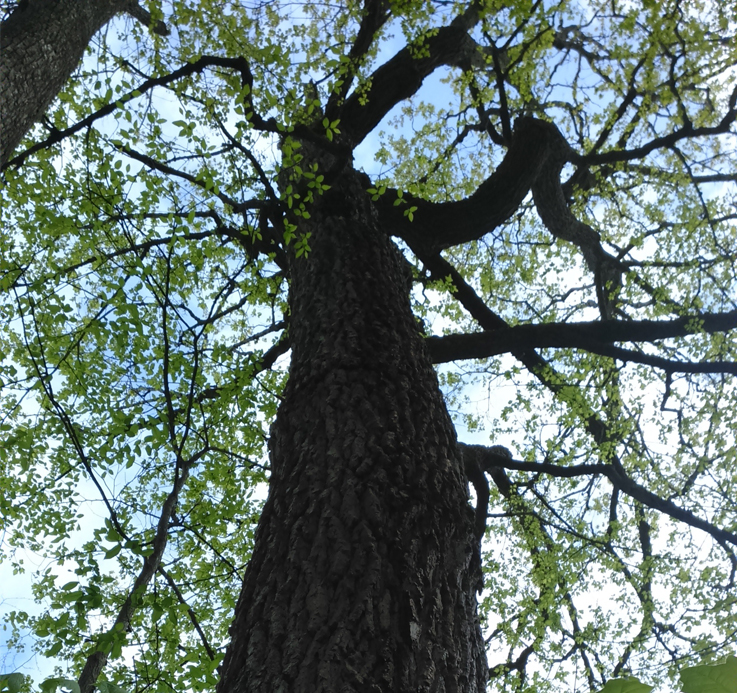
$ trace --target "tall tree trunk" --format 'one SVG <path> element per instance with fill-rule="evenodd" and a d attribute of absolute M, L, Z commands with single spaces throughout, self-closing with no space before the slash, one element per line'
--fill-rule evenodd
<path fill-rule="evenodd" d="M 272 481 L 231 630 L 232 639 L 221 670 L 220 693 L 311 693 L 457 691 L 472 693 L 485 690 L 486 660 L 475 607 L 479 570 L 473 536 L 473 518 L 453 428 L 408 302 L 409 282 L 392 241 L 381 231 L 357 173 L 348 167 L 310 211 L 313 218 L 300 229 L 312 232 L 310 256 L 292 260 L 290 336 L 293 350 L 290 377 L 271 437 Z"/>
<path fill-rule="evenodd" d="M 79 63 L 93 35 L 117 13 L 125 11 L 141 21 L 150 21 L 150 15 L 133 0 L 22 0 L 14 11 L 0 26 L 0 169 L 7 162 L 10 156 L 34 122 L 40 118 Z M 155 29 L 160 33 L 166 33 L 165 25 L 158 23 Z"/>

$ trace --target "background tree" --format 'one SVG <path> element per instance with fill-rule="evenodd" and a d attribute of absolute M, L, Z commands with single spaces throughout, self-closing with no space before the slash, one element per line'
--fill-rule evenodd
<path fill-rule="evenodd" d="M 508 3 L 393 3 L 368 1 L 365 5 L 186 3 L 148 7 L 173 29 L 168 40 L 139 28 L 99 38 L 93 56 L 68 80 L 48 116 L 4 168 L 2 271 L 3 515 L 7 546 L 28 548 L 50 559 L 33 585 L 44 614 L 12 613 L 16 635 L 29 628 L 42 652 L 65 659 L 84 692 L 110 681 L 132 689 L 212 689 L 228 641 L 219 690 L 483 690 L 598 689 L 607 678 L 646 668 L 661 677 L 691 657 L 712 658 L 733 650 L 735 629 L 734 386 L 734 119 L 734 7 L 728 4 Z M 455 422 L 514 449 L 458 444 L 430 363 L 461 363 L 439 373 Z M 469 399 L 473 383 L 507 396 L 500 416 L 482 417 Z M 269 496 L 262 512 L 258 482 L 269 480 Z M 476 622 L 476 594 L 481 596 L 482 631 Z M 3 114 L 15 107 L 3 91 Z"/>
<path fill-rule="evenodd" d="M 0 166 L 4 165 L 32 124 L 43 116 L 60 89 L 78 65 L 94 34 L 116 14 L 126 12 L 148 26 L 152 21 L 151 14 L 133 0 L 24 0 L 17 3 L 3 3 L 3 15 L 0 27 L 0 121 L 3 125 L 0 131 Z M 156 22 L 153 29 L 164 36 L 167 31 L 164 23 Z"/>

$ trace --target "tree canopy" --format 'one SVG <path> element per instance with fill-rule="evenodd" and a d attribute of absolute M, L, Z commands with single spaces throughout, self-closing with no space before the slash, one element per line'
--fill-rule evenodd
<path fill-rule="evenodd" d="M 675 681 L 682 667 L 735 654 L 737 638 L 737 459 L 735 439 L 737 352 L 737 129 L 737 3 L 712 0 L 542 0 L 295 2 L 150 0 L 144 14 L 119 15 L 92 38 L 83 60 L 3 166 L 0 238 L 0 560 L 21 572 L 26 551 L 44 558 L 28 585 L 41 610 L 9 612 L 10 648 L 26 645 L 60 663 L 59 676 L 76 680 L 84 668 L 102 691 L 214 690 L 272 469 L 266 445 L 290 372 L 295 269 L 315 252 L 314 207 L 341 186 L 336 161 L 355 170 L 377 223 L 400 251 L 412 309 L 458 433 L 482 547 L 483 589 L 478 594 L 491 691 L 599 691 L 611 679 L 633 676 L 652 683 Z M 335 215 L 348 218 L 352 200 L 330 200 Z"/>

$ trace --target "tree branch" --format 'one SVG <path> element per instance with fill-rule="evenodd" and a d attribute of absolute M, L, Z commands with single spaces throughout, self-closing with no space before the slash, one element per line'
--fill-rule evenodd
<path fill-rule="evenodd" d="M 262 209 L 270 203 L 264 200 L 255 200 L 244 203 L 243 205 L 227 195 L 208 185 L 207 182 L 189 173 L 172 167 L 149 156 L 124 145 L 117 148 L 120 152 L 152 169 L 168 175 L 181 178 L 199 187 L 203 190 L 217 197 L 220 201 L 229 206 L 236 212 L 241 212 L 247 209 Z"/>
<path fill-rule="evenodd" d="M 710 127 L 708 126 L 694 127 L 689 123 L 666 135 L 655 138 L 646 144 L 630 150 L 620 149 L 594 154 L 589 154 L 575 157 L 572 161 L 577 164 L 581 164 L 587 166 L 629 161 L 643 158 L 655 150 L 669 148 L 673 146 L 682 139 L 711 136 L 729 133 L 731 126 L 737 119 L 737 86 L 730 97 L 728 110 L 718 125 Z"/>
<path fill-rule="evenodd" d="M 347 55 L 348 61 L 341 71 L 342 81 L 339 88 L 330 95 L 325 110 L 325 114 L 331 121 L 337 118 L 337 113 L 339 109 L 339 105 L 345 98 L 349 91 L 358 68 L 370 49 L 376 35 L 380 28 L 384 25 L 391 15 L 391 4 L 386 0 L 366 0 L 364 4 L 364 14 L 355 39 Z"/>
<path fill-rule="evenodd" d="M 438 254 L 427 254 L 413 246 L 412 249 L 430 271 L 434 279 L 450 281 L 453 295 L 464 307 L 483 329 L 491 331 L 510 327 L 503 319 L 492 311 L 468 284 L 454 267 Z M 533 349 L 519 348 L 511 351 L 512 355 L 519 360 L 538 381 L 563 401 L 570 404 L 569 400 L 571 391 L 566 378 L 555 372 L 554 368 Z M 607 438 L 607 425 L 587 406 L 576 407 L 585 423 L 586 429 L 598 444 Z"/>
<path fill-rule="evenodd" d="M 125 5 L 125 12 L 140 22 L 147 27 L 150 27 L 153 32 L 161 36 L 168 36 L 170 31 L 166 24 L 160 20 L 153 22 L 151 14 L 134 0 L 129 0 Z"/>
<path fill-rule="evenodd" d="M 732 551 L 726 544 L 737 546 L 737 534 L 720 528 L 666 499 L 659 497 L 630 478 L 620 463 L 604 464 L 588 464 L 565 467 L 550 463 L 525 462 L 511 459 L 492 448 L 485 448 L 481 446 L 469 446 L 476 449 L 475 457 L 482 469 L 490 474 L 497 473 L 499 468 L 567 478 L 582 476 L 601 475 L 606 477 L 618 491 L 627 495 L 646 506 L 669 516 L 692 527 L 699 529 L 710 535 L 731 555 Z"/>
<path fill-rule="evenodd" d="M 479 21 L 479 3 L 474 1 L 446 27 L 441 28 L 433 35 L 417 41 L 415 45 L 405 47 L 373 73 L 366 82 L 366 89 L 357 88 L 348 98 L 338 112 L 341 123 L 342 139 L 352 148 L 358 145 L 396 104 L 412 96 L 421 86 L 425 78 L 441 65 L 458 65 L 468 61 L 470 55 L 477 51 L 477 45 L 467 32 Z"/>
<path fill-rule="evenodd" d="M 88 656 L 78 682 L 81 693 L 91 693 L 99 676 L 107 662 L 114 638 L 123 637 L 129 625 L 130 621 L 147 586 L 158 569 L 168 541 L 169 523 L 177 505 L 179 494 L 189 475 L 189 470 L 208 450 L 203 449 L 177 467 L 172 488 L 162 506 L 153 542 L 152 552 L 144 558 L 143 565 L 112 626 L 98 641 L 95 650 Z"/>
<path fill-rule="evenodd" d="M 485 530 L 486 515 L 489 493 L 488 485 L 484 473 L 489 473 L 513 516 L 519 515 L 519 526 L 525 538 L 532 562 L 531 576 L 540 591 L 539 603 L 543 612 L 545 623 L 549 622 L 548 616 L 552 604 L 542 605 L 544 592 L 550 597 L 550 582 L 546 579 L 550 573 L 550 566 L 541 564 L 541 554 L 556 555 L 556 544 L 547 529 L 543 518 L 525 502 L 518 490 L 510 481 L 504 468 L 504 463 L 512 460 L 511 452 L 505 447 L 498 445 L 489 447 L 459 443 L 467 473 L 469 475 L 469 467 L 475 478 L 473 482 L 479 500 L 483 500 L 483 506 L 477 501 L 476 514 L 476 526 L 482 523 Z M 583 643 L 578 641 L 577 637 L 581 631 L 572 595 L 556 561 L 552 573 L 566 604 L 575 634 L 573 639 L 577 644 L 588 675 L 593 686 L 592 669 Z M 501 673 L 506 665 L 498 665 L 492 668 L 491 678 Z M 530 655 L 535 649 L 531 644 L 526 650 Z M 543 634 L 539 634 L 535 644 L 539 644 Z M 483 508 L 484 516 L 480 521 L 479 515 Z M 517 661 L 524 665 L 524 658 Z"/>
<path fill-rule="evenodd" d="M 187 602 L 184 596 L 171 575 L 160 563 L 156 569 L 164 578 L 177 597 L 178 601 L 187 608 L 187 611 L 190 621 L 197 632 L 210 660 L 214 660 L 216 655 L 209 643 L 205 634 L 193 609 Z"/>
<path fill-rule="evenodd" d="M 551 144 L 562 137 L 555 126 L 540 120 L 526 117 L 517 120 L 510 147 L 498 168 L 473 194 L 462 200 L 443 203 L 435 203 L 404 193 L 405 204 L 394 206 L 398 191 L 390 189 L 375 202 L 382 223 L 388 232 L 403 239 L 411 246 L 418 246 L 432 252 L 478 239 L 508 220 L 519 207 L 540 173 L 551 152 Z M 416 207 L 412 221 L 403 212 L 411 207 Z"/>
<path fill-rule="evenodd" d="M 63 130 L 56 130 L 46 139 L 32 146 L 3 165 L 0 170 L 10 166 L 18 167 L 30 156 L 36 152 L 49 147 L 88 127 L 98 120 L 110 114 L 128 102 L 157 86 L 164 86 L 188 76 L 198 73 L 209 67 L 220 67 L 235 70 L 241 74 L 241 81 L 244 86 L 252 86 L 253 79 L 248 62 L 243 57 L 231 58 L 215 56 L 202 56 L 198 60 L 187 64 L 167 75 L 146 80 L 135 89 L 99 109 L 77 123 Z M 274 132 L 278 131 L 276 121 L 272 118 L 267 121 L 254 113 L 249 121 L 258 129 Z M 250 100 L 250 95 L 245 102 L 247 106 Z"/>
<path fill-rule="evenodd" d="M 576 348 L 626 361 L 633 361 L 647 364 L 673 372 L 736 372 L 737 366 L 734 362 L 696 363 L 674 361 L 612 346 L 617 342 L 654 342 L 660 340 L 704 333 L 726 332 L 737 328 L 737 310 L 724 313 L 711 313 L 689 316 L 667 321 L 600 321 L 572 323 L 553 323 L 533 325 L 499 326 L 481 333 L 448 335 L 440 337 L 427 337 L 426 342 L 434 363 L 443 363 L 455 360 L 478 358 L 486 358 L 500 354 L 539 348 Z"/>

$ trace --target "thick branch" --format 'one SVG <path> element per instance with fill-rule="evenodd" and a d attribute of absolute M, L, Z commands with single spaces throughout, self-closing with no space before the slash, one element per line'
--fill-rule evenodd
<path fill-rule="evenodd" d="M 467 473 L 470 479 L 469 466 L 477 480 L 472 480 L 478 496 L 480 487 L 486 487 L 481 491 L 484 502 L 483 507 L 477 502 L 476 519 L 477 526 L 482 522 L 485 530 L 486 513 L 489 491 L 485 473 L 489 473 L 506 502 L 512 515 L 520 515 L 519 526 L 525 538 L 533 565 L 531 576 L 540 590 L 541 602 L 545 591 L 550 596 L 551 584 L 547 579 L 551 574 L 557 578 L 556 582 L 565 600 L 573 626 L 574 634 L 580 634 L 581 630 L 572 596 L 562 573 L 557 566 L 543 565 L 540 560 L 541 554 L 555 554 L 555 543 L 545 525 L 543 518 L 523 500 L 522 496 L 511 482 L 504 468 L 505 463 L 512 460 L 511 452 L 507 448 L 498 445 L 489 447 L 459 443 Z M 587 671 L 591 675 L 591 668 L 585 648 L 582 644 L 578 646 Z M 548 623 L 549 606 L 542 606 L 544 620 Z M 535 646 L 542 640 L 542 633 L 538 633 Z M 504 665 L 498 665 L 491 670 L 499 672 Z M 535 648 L 531 645 L 529 649 L 531 653 Z M 483 518 L 478 517 L 483 509 Z M 526 515 L 529 519 L 525 520 L 521 515 Z"/>
<path fill-rule="evenodd" d="M 571 213 L 560 178 L 561 170 L 566 162 L 580 159 L 554 124 L 523 116 L 516 122 L 509 149 L 496 171 L 471 195 L 463 200 L 444 203 L 435 203 L 407 194 L 402 194 L 402 203 L 396 205 L 399 193 L 390 189 L 375 202 L 384 227 L 391 234 L 400 237 L 417 252 L 418 248 L 431 253 L 480 238 L 508 220 L 519 207 L 530 189 L 540 218 L 553 236 L 574 244 L 580 249 L 588 267 L 594 274 L 600 311 L 603 319 L 611 319 L 614 313 L 614 300 L 621 285 L 621 276 L 625 266 L 603 248 L 599 234 Z"/>
<path fill-rule="evenodd" d="M 412 246 L 421 246 L 430 252 L 478 239 L 508 220 L 521 204 L 551 153 L 551 145 L 561 137 L 554 125 L 543 121 L 525 117 L 516 121 L 511 146 L 497 169 L 474 193 L 464 200 L 441 203 L 435 203 L 407 194 L 402 195 L 406 203 L 394 206 L 398 191 L 388 190 L 375 204 L 384 226 L 390 234 L 400 237 Z M 412 221 L 403 212 L 411 207 L 416 207 Z"/>
<path fill-rule="evenodd" d="M 161 36 L 168 36 L 170 31 L 166 24 L 160 20 L 154 22 L 150 12 L 133 0 L 128 0 L 125 3 L 124 11 L 132 17 L 151 29 L 155 33 Z"/>
<path fill-rule="evenodd" d="M 553 140 L 549 143 L 553 154 L 547 158 L 539 174 L 532 184 L 532 194 L 538 214 L 546 227 L 554 237 L 574 244 L 580 249 L 587 266 L 595 274 L 599 305 L 604 319 L 611 319 L 613 312 L 612 298 L 621 285 L 621 277 L 624 267 L 616 258 L 604 250 L 598 233 L 587 224 L 577 219 L 570 210 L 561 184 L 560 175 L 563 166 L 571 157 L 571 149 L 557 129 L 552 134 Z"/>
<path fill-rule="evenodd" d="M 510 327 L 505 321 L 491 310 L 468 284 L 454 267 L 438 254 L 428 255 L 413 247 L 412 249 L 431 272 L 433 278 L 440 280 L 450 279 L 454 296 L 465 308 L 484 330 L 492 331 Z M 511 351 L 512 355 L 520 361 L 536 379 L 537 379 L 549 390 L 567 402 L 569 397 L 562 395 L 566 392 L 570 392 L 565 378 L 556 373 L 552 366 L 533 349 L 519 348 Z M 588 407 L 582 407 L 578 409 L 585 422 L 586 428 L 597 442 L 601 442 L 608 437 L 606 424 L 591 410 L 588 415 L 584 414 Z"/>
<path fill-rule="evenodd" d="M 579 247 L 589 268 L 594 274 L 602 317 L 610 319 L 613 313 L 613 299 L 621 283 L 622 264 L 602 247 L 599 235 L 591 227 L 575 218 L 569 209 L 560 179 L 563 164 L 577 156 L 554 124 L 524 116 L 516 122 L 510 147 L 499 167 L 472 195 L 463 200 L 444 203 L 434 203 L 406 194 L 402 196 L 405 204 L 395 205 L 398 192 L 389 190 L 375 203 L 386 231 L 402 238 L 417 252 L 417 247 L 433 253 L 441 249 L 475 240 L 492 231 L 511 217 L 531 189 L 539 216 L 554 237 L 573 243 Z M 412 211 L 412 221 L 405 213 L 406 209 Z"/>
<path fill-rule="evenodd" d="M 477 45 L 466 32 L 479 20 L 479 9 L 476 2 L 472 2 L 467 10 L 453 20 L 449 26 L 439 29 L 436 34 L 401 50 L 368 78 L 366 89 L 357 89 L 346 100 L 339 112 L 343 137 L 352 148 L 358 145 L 379 123 L 386 114 L 398 103 L 412 96 L 421 86 L 425 78 L 441 65 L 458 65 L 467 60 L 469 55 L 477 50 Z"/>
<path fill-rule="evenodd" d="M 495 327 L 482 333 L 449 335 L 441 337 L 429 337 L 426 341 L 434 363 L 442 363 L 459 359 L 485 358 L 505 353 L 540 348 L 575 348 L 614 357 L 626 361 L 636 361 L 675 371 L 704 372 L 713 372 L 712 365 L 719 371 L 734 372 L 735 364 L 730 362 L 721 362 L 717 364 L 692 364 L 670 360 L 617 348 L 612 345 L 618 342 L 649 342 L 701 333 L 725 332 L 737 328 L 737 310 L 724 313 L 689 316 L 667 321 L 616 321 L 542 324 Z"/>

